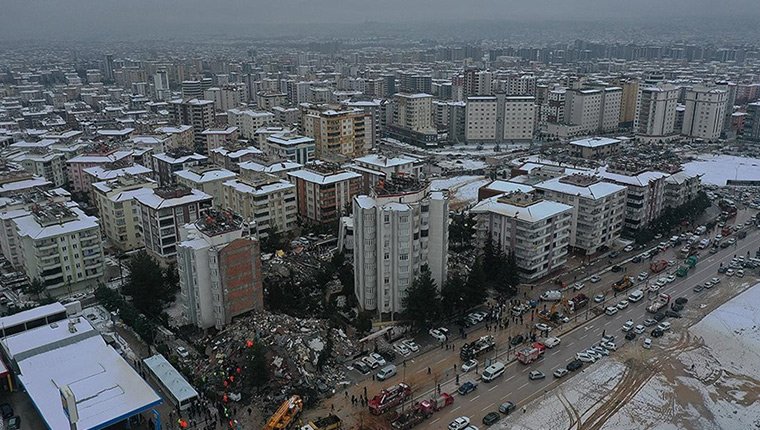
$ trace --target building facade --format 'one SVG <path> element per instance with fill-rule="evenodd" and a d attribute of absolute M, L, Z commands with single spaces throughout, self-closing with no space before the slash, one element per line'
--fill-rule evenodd
<path fill-rule="evenodd" d="M 94 203 L 98 209 L 98 215 L 103 232 L 113 246 L 123 253 L 144 247 L 144 243 L 140 221 L 140 206 L 136 199 L 139 194 L 152 193 L 157 186 L 155 181 L 137 176 L 121 176 L 114 179 L 93 184 Z"/>
<path fill-rule="evenodd" d="M 342 216 L 349 213 L 353 198 L 361 192 L 362 176 L 354 171 L 341 169 L 338 165 L 320 163 L 308 165 L 303 169 L 288 173 L 290 181 L 295 184 L 298 207 L 298 214 L 302 220 L 319 224 L 336 222 Z"/>
<path fill-rule="evenodd" d="M 703 139 L 709 141 L 717 141 L 720 137 L 725 119 L 725 115 L 727 95 L 726 91 L 715 88 L 702 86 L 697 86 L 686 91 L 685 100 L 685 107 L 683 123 L 681 134 L 688 137 Z"/>
<path fill-rule="evenodd" d="M 253 228 L 255 227 L 259 239 L 264 239 L 273 231 L 283 235 L 292 231 L 297 226 L 297 206 L 295 185 L 287 181 L 272 175 L 253 170 L 245 169 L 241 165 L 241 173 L 239 179 L 231 180 L 223 183 L 224 201 L 224 207 L 229 209 L 238 214 Z"/>

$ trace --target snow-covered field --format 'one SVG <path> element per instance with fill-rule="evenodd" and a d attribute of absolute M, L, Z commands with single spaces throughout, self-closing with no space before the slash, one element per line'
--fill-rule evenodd
<path fill-rule="evenodd" d="M 657 342 L 662 347 L 648 351 L 638 348 L 622 349 L 613 358 L 604 360 L 527 405 L 527 412 L 515 414 L 500 423 L 498 429 L 554 429 L 596 428 L 604 430 L 631 429 L 760 429 L 760 313 L 756 312 L 760 299 L 760 284 L 756 284 L 713 311 L 687 330 L 673 331 Z"/>
<path fill-rule="evenodd" d="M 464 175 L 443 179 L 436 179 L 431 182 L 431 190 L 437 190 L 448 189 L 452 194 L 451 198 L 454 204 L 454 202 L 466 205 L 477 201 L 477 193 L 479 188 L 491 181 L 483 176 L 469 175 Z"/>
<path fill-rule="evenodd" d="M 456 170 L 476 170 L 483 169 L 487 167 L 487 163 L 483 161 L 470 159 L 456 159 L 452 160 L 443 160 L 436 164 L 443 169 Z"/>
<path fill-rule="evenodd" d="M 704 183 L 722 186 L 726 185 L 726 180 L 760 180 L 760 159 L 734 156 L 728 155 L 701 155 L 698 160 L 690 162 L 684 165 L 684 171 L 690 174 L 702 174 L 702 182 Z"/>

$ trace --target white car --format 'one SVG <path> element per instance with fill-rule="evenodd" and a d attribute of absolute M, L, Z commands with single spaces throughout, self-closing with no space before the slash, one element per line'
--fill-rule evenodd
<path fill-rule="evenodd" d="M 445 342 L 446 340 L 446 336 L 438 330 L 436 329 L 431 329 L 429 332 L 430 335 L 440 342 Z"/>
<path fill-rule="evenodd" d="M 675 281 L 676 280 L 676 276 L 671 274 L 672 275 L 668 275 L 666 278 L 667 283 L 671 283 Z"/>
<path fill-rule="evenodd" d="M 414 342 L 414 341 L 410 339 L 408 340 L 404 340 L 403 343 L 410 351 L 415 352 L 419 351 L 419 345 Z"/>
<path fill-rule="evenodd" d="M 180 346 L 176 348 L 176 350 L 178 355 L 183 358 L 187 358 L 189 356 L 189 352 L 185 347 L 181 346 Z"/>
<path fill-rule="evenodd" d="M 386 366 L 387 362 L 383 356 L 377 353 L 372 353 L 368 355 L 373 359 L 374 359 L 377 364 L 378 362 L 378 366 L 382 367 Z"/>
<path fill-rule="evenodd" d="M 735 272 L 734 271 L 734 270 L 729 268 L 725 273 L 727 276 L 733 276 Z"/>
<path fill-rule="evenodd" d="M 462 372 L 469 372 L 470 370 L 475 369 L 478 365 L 478 361 L 474 359 L 472 359 L 465 362 L 461 365 L 461 368 Z"/>
<path fill-rule="evenodd" d="M 615 351 L 617 350 L 617 347 L 615 343 L 613 342 L 601 342 L 600 345 L 608 350 Z"/>
<path fill-rule="evenodd" d="M 634 331 L 636 334 L 640 334 L 644 332 L 646 329 L 647 328 L 643 325 L 640 324 L 635 326 Z"/>
<path fill-rule="evenodd" d="M 618 308 L 613 306 L 610 306 L 605 309 L 605 314 L 610 315 L 610 316 L 614 315 L 618 312 Z"/>
<path fill-rule="evenodd" d="M 460 416 L 451 422 L 448 426 L 448 430 L 461 430 L 468 426 L 470 422 L 470 421 L 469 417 L 464 416 Z"/>
<path fill-rule="evenodd" d="M 601 359 L 603 357 L 601 353 L 598 352 L 592 348 L 590 348 L 585 351 L 585 353 L 588 355 L 596 359 L 597 360 Z"/>
<path fill-rule="evenodd" d="M 596 361 L 596 357 L 594 357 L 590 355 L 585 352 L 578 352 L 580 353 L 576 353 L 576 358 L 581 361 L 584 362 L 592 363 Z"/>
<path fill-rule="evenodd" d="M 652 342 L 651 338 L 645 338 L 642 345 L 644 349 L 651 349 Z"/>
<path fill-rule="evenodd" d="M 594 296 L 594 302 L 596 303 L 600 303 L 604 301 L 605 300 L 605 296 L 602 294 L 598 294 Z"/>
<path fill-rule="evenodd" d="M 670 330 L 671 326 L 671 323 L 666 321 L 665 322 L 661 322 L 657 327 L 659 329 L 664 332 Z"/>
<path fill-rule="evenodd" d="M 565 368 L 557 368 L 553 373 L 554 377 L 557 378 L 561 378 L 567 375 L 570 372 Z"/>
<path fill-rule="evenodd" d="M 628 307 L 629 306 L 629 302 L 626 300 L 622 300 L 617 304 L 617 308 L 621 310 L 622 310 Z"/>
<path fill-rule="evenodd" d="M 710 279 L 712 280 L 710 280 L 713 285 L 716 285 L 720 283 L 720 278 L 716 277 L 712 278 Z"/>
<path fill-rule="evenodd" d="M 394 349 L 399 353 L 404 356 L 406 356 L 410 355 L 411 351 L 409 350 L 407 346 L 400 342 L 396 342 L 398 343 L 394 344 Z"/>
<path fill-rule="evenodd" d="M 583 289 L 585 285 L 582 283 L 579 282 L 574 284 L 574 288 L 575 290 L 579 290 Z"/>
<path fill-rule="evenodd" d="M 551 349 L 552 348 L 560 344 L 561 340 L 559 337 L 550 337 L 548 338 L 547 338 L 542 342 L 546 347 Z"/>
<path fill-rule="evenodd" d="M 551 327 L 544 323 L 539 323 L 535 324 L 535 326 L 536 329 L 542 332 L 547 332 L 552 330 L 552 327 Z"/>
<path fill-rule="evenodd" d="M 648 272 L 641 272 L 638 276 L 638 280 L 641 281 L 646 280 L 649 276 Z"/>
<path fill-rule="evenodd" d="M 600 345 L 596 346 L 593 346 L 591 349 L 595 352 L 601 356 L 609 356 L 610 352 L 607 349 Z"/>
<path fill-rule="evenodd" d="M 655 292 L 659 291 L 660 287 L 659 285 L 655 283 L 649 286 L 649 291 L 654 292 Z"/>
<path fill-rule="evenodd" d="M 379 367 L 379 363 L 372 357 L 370 356 L 366 356 L 361 359 L 366 365 L 372 369 Z"/>
<path fill-rule="evenodd" d="M 626 246 L 623 250 L 625 252 L 630 252 L 634 250 L 634 247 L 631 245 Z"/>
<path fill-rule="evenodd" d="M 745 273 L 743 269 L 740 269 L 736 271 L 736 276 L 739 277 L 744 277 Z"/>
<path fill-rule="evenodd" d="M 602 279 L 597 275 L 593 275 L 589 280 L 591 281 L 589 282 L 596 283 L 598 282 Z"/>
<path fill-rule="evenodd" d="M 634 324 L 633 320 L 627 320 L 622 327 L 622 331 L 624 332 L 628 332 L 632 330 L 634 326 Z"/>
<path fill-rule="evenodd" d="M 668 282 L 666 278 L 662 277 L 663 278 L 659 278 L 656 282 L 657 285 L 661 287 L 664 287 Z"/>

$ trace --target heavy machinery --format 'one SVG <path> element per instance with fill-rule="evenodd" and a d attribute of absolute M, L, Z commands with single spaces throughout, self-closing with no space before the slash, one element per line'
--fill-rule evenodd
<path fill-rule="evenodd" d="M 298 417 L 303 409 L 303 404 L 302 400 L 299 396 L 295 395 L 285 401 L 269 419 L 265 425 L 264 430 L 285 430 L 294 428 Z"/>
<path fill-rule="evenodd" d="M 470 343 L 465 343 L 460 350 L 460 358 L 465 361 L 475 358 L 494 349 L 496 345 L 495 340 L 493 336 L 488 335 L 481 337 L 477 340 Z"/>
<path fill-rule="evenodd" d="M 553 322 L 552 318 L 556 313 L 556 311 L 557 303 L 554 303 L 549 310 L 542 310 L 537 312 L 536 314 L 538 318 L 547 322 Z"/>
<path fill-rule="evenodd" d="M 396 385 L 385 389 L 368 401 L 368 405 L 370 412 L 374 415 L 380 415 L 390 410 L 394 407 L 400 404 L 411 395 L 411 388 L 406 384 L 400 383 Z"/>
<path fill-rule="evenodd" d="M 615 291 L 619 292 L 624 291 L 633 286 L 633 283 L 630 278 L 631 277 L 625 276 L 620 280 L 615 282 L 612 286 Z"/>
<path fill-rule="evenodd" d="M 698 260 L 696 255 L 692 255 L 685 260 L 684 264 L 679 267 L 676 272 L 676 276 L 680 277 L 684 277 L 687 275 L 689 270 L 696 266 Z"/>
<path fill-rule="evenodd" d="M 449 405 L 453 404 L 454 400 L 453 396 L 447 393 L 443 393 L 435 397 L 416 403 L 413 408 L 409 411 L 400 415 L 396 419 L 391 422 L 391 427 L 395 430 L 408 430 L 412 428 L 429 417 L 434 413 Z"/>
<path fill-rule="evenodd" d="M 589 302 L 588 298 L 584 293 L 579 293 L 574 297 L 570 300 L 564 303 L 569 312 L 575 312 L 580 309 L 586 306 Z"/>
<path fill-rule="evenodd" d="M 650 271 L 653 273 L 659 273 L 666 269 L 668 266 L 668 262 L 665 260 L 657 260 L 659 261 L 655 261 L 650 264 Z"/>
<path fill-rule="evenodd" d="M 342 428 L 342 420 L 335 415 L 327 415 L 329 416 L 312 421 L 307 424 L 302 426 L 300 430 L 338 430 Z"/>

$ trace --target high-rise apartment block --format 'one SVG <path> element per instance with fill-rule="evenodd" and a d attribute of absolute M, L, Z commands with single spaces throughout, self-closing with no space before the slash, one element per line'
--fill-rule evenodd
<path fill-rule="evenodd" d="M 259 238 L 263 239 L 269 236 L 270 232 L 285 233 L 292 231 L 296 227 L 297 221 L 296 187 L 288 181 L 266 173 L 246 168 L 249 163 L 241 163 L 241 172 L 239 178 L 223 183 L 224 197 L 224 207 L 229 209 L 240 215 L 251 227 L 256 229 Z"/>
<path fill-rule="evenodd" d="M 170 115 L 174 124 L 181 125 L 188 125 L 193 127 L 194 143 L 194 148 L 198 153 L 206 154 L 205 136 L 201 132 L 214 126 L 214 102 L 210 100 L 205 100 L 193 98 L 188 100 L 174 100 L 169 103 L 169 107 Z"/>
<path fill-rule="evenodd" d="M 315 141 L 316 157 L 323 158 L 337 155 L 341 155 L 352 158 L 364 155 L 372 148 L 373 125 L 372 116 L 357 108 L 344 108 L 336 107 L 332 109 L 328 106 L 323 106 L 306 104 L 301 106 L 302 110 L 301 125 L 302 133 Z"/>
<path fill-rule="evenodd" d="M 676 112 L 678 101 L 679 88 L 670 84 L 662 84 L 655 86 L 644 86 L 640 88 L 638 96 L 634 124 L 634 131 L 637 137 L 645 141 L 668 140 L 678 136 L 680 130 L 675 130 Z"/>
<path fill-rule="evenodd" d="M 142 177 L 130 175 L 92 184 L 95 207 L 97 207 L 101 228 L 111 244 L 122 252 L 127 252 L 143 247 L 144 243 L 139 216 L 140 206 L 136 198 L 140 194 L 152 193 L 157 186 L 156 182 Z"/>
<path fill-rule="evenodd" d="M 362 175 L 353 171 L 343 169 L 332 163 L 312 163 L 299 170 L 288 173 L 289 178 L 296 186 L 298 213 L 301 219 L 313 223 L 321 224 L 335 222 L 343 215 L 350 212 L 353 197 L 359 194 L 362 184 Z"/>
<path fill-rule="evenodd" d="M 720 137 L 723 127 L 725 116 L 727 92 L 716 88 L 703 86 L 696 86 L 690 89 L 687 89 L 685 97 L 685 107 L 683 125 L 681 132 L 684 136 L 703 139 L 709 141 L 717 141 Z"/>
<path fill-rule="evenodd" d="M 394 95 L 394 106 L 392 123 L 388 128 L 388 132 L 392 137 L 420 146 L 425 146 L 429 144 L 433 144 L 437 142 L 437 133 L 432 121 L 432 95 L 423 93 L 398 93 Z"/>

